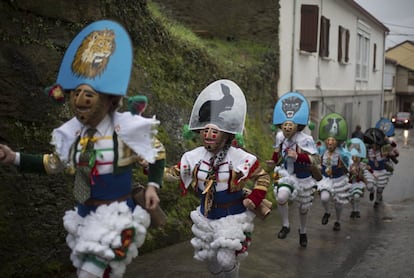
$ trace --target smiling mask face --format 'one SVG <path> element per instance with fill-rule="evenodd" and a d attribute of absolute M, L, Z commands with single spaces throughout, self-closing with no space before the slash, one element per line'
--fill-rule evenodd
<path fill-rule="evenodd" d="M 292 138 L 293 135 L 296 134 L 297 130 L 297 124 L 296 124 L 291 121 L 286 121 L 281 125 L 281 129 L 285 138 L 289 139 Z"/>
<path fill-rule="evenodd" d="M 82 124 L 93 127 L 96 127 L 109 111 L 109 96 L 104 94 L 100 94 L 87 85 L 81 85 L 71 92 L 71 106 L 76 117 Z"/>
<path fill-rule="evenodd" d="M 328 137 L 325 141 L 326 146 L 328 150 L 328 151 L 333 152 L 336 148 L 338 144 L 337 140 L 336 139 L 332 137 Z"/>
<path fill-rule="evenodd" d="M 217 153 L 218 152 L 223 148 L 225 144 L 228 139 L 228 134 L 222 131 L 218 130 L 218 128 L 214 125 L 209 124 L 211 125 L 207 125 L 204 129 L 200 131 L 200 134 L 202 138 L 204 147 L 209 151 L 213 153 Z"/>

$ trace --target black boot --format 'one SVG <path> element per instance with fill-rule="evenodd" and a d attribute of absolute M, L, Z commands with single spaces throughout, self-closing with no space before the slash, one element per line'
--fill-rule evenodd
<path fill-rule="evenodd" d="M 374 200 L 374 192 L 370 192 L 369 196 L 369 200 L 372 201 Z"/>
<path fill-rule="evenodd" d="M 299 230 L 299 242 L 300 246 L 305 247 L 307 247 L 307 234 L 305 233 L 301 234 Z"/>
<path fill-rule="evenodd" d="M 325 213 L 322 218 L 322 222 L 321 220 L 322 225 L 326 225 L 328 223 L 330 215 L 329 213 Z"/>
<path fill-rule="evenodd" d="M 286 238 L 287 234 L 290 232 L 290 228 L 285 226 L 283 226 L 281 230 L 280 230 L 278 234 L 278 238 L 282 239 Z"/>
<path fill-rule="evenodd" d="M 341 230 L 341 226 L 339 222 L 337 220 L 334 224 L 333 229 L 335 231 L 340 231 Z"/>

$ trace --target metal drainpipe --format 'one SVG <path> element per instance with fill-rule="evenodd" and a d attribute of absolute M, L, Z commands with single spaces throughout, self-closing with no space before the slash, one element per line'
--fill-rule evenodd
<path fill-rule="evenodd" d="M 382 71 L 381 88 L 382 89 L 381 96 L 380 109 L 380 113 L 379 118 L 381 119 L 384 114 L 384 110 L 383 112 L 384 106 L 384 99 L 385 101 L 384 92 L 384 82 L 385 64 L 385 48 L 387 32 L 385 30 L 383 40 L 383 51 L 384 55 L 383 56 Z"/>
<path fill-rule="evenodd" d="M 290 91 L 293 91 L 294 81 L 294 75 L 295 61 L 294 56 L 295 58 L 294 52 L 295 54 L 295 39 L 296 29 L 295 31 L 296 25 L 296 10 L 297 2 L 298 1 L 294 0 L 293 5 L 293 25 L 292 38 L 291 57 L 291 64 L 290 83 Z"/>

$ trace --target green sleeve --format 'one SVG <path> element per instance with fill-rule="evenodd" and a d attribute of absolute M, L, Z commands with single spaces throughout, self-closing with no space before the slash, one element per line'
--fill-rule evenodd
<path fill-rule="evenodd" d="M 39 154 L 35 155 L 31 154 L 27 154 L 21 153 L 20 156 L 20 169 L 22 172 L 29 173 L 37 173 L 46 174 L 46 171 L 43 162 L 43 155 L 39 155 Z"/>
<path fill-rule="evenodd" d="M 154 182 L 160 185 L 160 187 L 162 187 L 164 172 L 165 163 L 165 159 L 159 159 L 154 162 L 149 164 L 148 175 L 148 182 Z"/>

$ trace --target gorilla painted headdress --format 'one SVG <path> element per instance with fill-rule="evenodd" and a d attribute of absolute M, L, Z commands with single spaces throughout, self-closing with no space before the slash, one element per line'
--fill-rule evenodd
<path fill-rule="evenodd" d="M 339 141 L 344 141 L 347 139 L 348 131 L 347 123 L 345 119 L 340 114 L 336 113 L 331 113 L 326 115 L 325 115 L 321 121 L 319 127 L 319 139 L 321 140 L 325 140 L 330 137 L 332 137 Z"/>
<path fill-rule="evenodd" d="M 98 92 L 108 94 L 122 96 L 126 95 L 132 68 L 132 63 L 133 57 L 131 40 L 125 29 L 119 24 L 113 21 L 107 20 L 100 20 L 92 23 L 85 27 L 73 40 L 66 51 L 61 64 L 57 79 L 57 83 L 65 90 L 72 90 L 82 84 L 88 85 Z"/>
<path fill-rule="evenodd" d="M 277 102 L 274 108 L 273 119 L 273 124 L 278 125 L 282 124 L 286 121 L 291 121 L 296 124 L 301 125 L 307 125 L 309 118 L 309 108 L 308 103 L 305 97 L 301 94 L 297 92 L 289 92 L 281 96 Z"/>
<path fill-rule="evenodd" d="M 194 103 L 189 123 L 189 130 L 199 130 L 204 128 L 208 124 L 213 124 L 217 126 L 219 130 L 225 132 L 233 134 L 242 134 L 244 127 L 246 112 L 247 108 L 245 96 L 239 86 L 231 80 L 221 79 L 209 84 L 199 95 Z"/>

